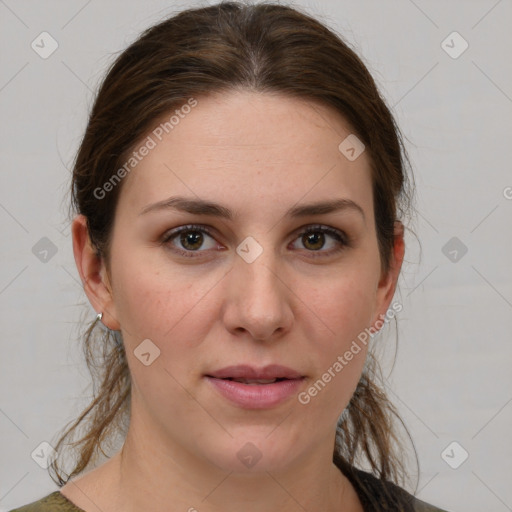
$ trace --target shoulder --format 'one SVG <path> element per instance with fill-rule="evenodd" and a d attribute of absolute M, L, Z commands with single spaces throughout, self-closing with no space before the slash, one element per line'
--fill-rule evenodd
<path fill-rule="evenodd" d="M 83 510 L 77 507 L 62 494 L 58 490 L 49 494 L 38 500 L 15 509 L 8 512 L 84 512 Z"/>
<path fill-rule="evenodd" d="M 353 467 L 351 471 L 346 476 L 351 480 L 357 491 L 365 512 L 397 511 L 410 512 L 449 512 L 436 506 L 423 501 L 415 497 L 404 489 L 389 481 L 381 480 L 372 474 Z"/>

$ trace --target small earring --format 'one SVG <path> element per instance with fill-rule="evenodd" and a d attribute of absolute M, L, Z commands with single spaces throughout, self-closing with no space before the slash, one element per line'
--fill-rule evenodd
<path fill-rule="evenodd" d="M 103 326 L 108 332 L 113 333 L 115 344 L 117 348 L 117 349 L 122 351 L 124 348 L 122 340 L 120 337 L 120 331 L 111 330 L 109 327 L 103 324 Z M 96 315 L 96 320 L 102 321 L 101 320 L 103 315 L 102 311 Z"/>

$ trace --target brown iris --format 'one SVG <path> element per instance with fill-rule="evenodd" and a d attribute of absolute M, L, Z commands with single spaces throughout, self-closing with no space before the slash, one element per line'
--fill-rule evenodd
<path fill-rule="evenodd" d="M 302 239 L 305 246 L 306 248 L 307 244 L 311 243 L 315 246 L 314 247 L 307 247 L 309 248 L 313 250 L 318 250 L 322 248 L 324 244 L 325 240 L 324 234 L 316 232 L 317 233 L 307 233 L 303 235 Z"/>
<path fill-rule="evenodd" d="M 203 234 L 199 231 L 188 231 L 180 234 L 180 241 L 185 248 L 190 250 L 199 249 L 203 243 Z"/>

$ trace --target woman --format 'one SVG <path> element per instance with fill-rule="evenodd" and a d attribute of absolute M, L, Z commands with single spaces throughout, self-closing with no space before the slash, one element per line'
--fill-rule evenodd
<path fill-rule="evenodd" d="M 440 511 L 409 494 L 399 485 L 405 474 L 392 421 L 396 412 L 377 383 L 370 346 L 371 338 L 401 307 L 392 302 L 405 250 L 401 217 L 408 212 L 410 195 L 399 131 L 364 64 L 342 40 L 317 21 L 293 8 L 271 4 L 248 6 L 231 2 L 182 12 L 149 29 L 117 58 L 100 88 L 74 166 L 71 192 L 76 215 L 72 225 L 74 257 L 89 300 L 98 315 L 85 336 L 86 360 L 98 381 L 96 398 L 58 442 L 55 452 L 85 423 L 85 433 L 75 445 L 77 460 L 68 474 L 56 459 L 51 464 L 61 489 L 17 511 L 83 510 L 87 512 L 196 510 L 201 512 L 228 511 Z M 97 468 L 89 469 L 114 433 L 126 435 L 121 449 Z M 107 328 L 98 348 L 93 345 L 95 329 L 102 324 Z M 371 473 L 355 467 L 362 456 L 370 463 Z"/>

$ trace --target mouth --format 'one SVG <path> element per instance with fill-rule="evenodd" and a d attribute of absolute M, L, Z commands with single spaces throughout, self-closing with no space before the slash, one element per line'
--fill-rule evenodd
<path fill-rule="evenodd" d="M 205 374 L 205 378 L 220 395 L 236 406 L 246 409 L 264 409 L 277 406 L 297 393 L 306 377 L 300 373 L 287 367 L 279 365 L 272 365 L 259 369 L 246 365 L 239 365 L 227 367 L 217 371 Z"/>

